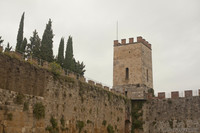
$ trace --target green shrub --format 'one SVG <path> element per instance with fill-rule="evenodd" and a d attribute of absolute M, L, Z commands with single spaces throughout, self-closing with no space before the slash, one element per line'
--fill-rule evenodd
<path fill-rule="evenodd" d="M 55 62 L 53 62 L 49 64 L 50 70 L 55 76 L 60 76 L 62 72 L 62 67 L 58 64 Z"/>
<path fill-rule="evenodd" d="M 58 124 L 56 120 L 52 115 L 50 120 L 51 126 L 47 126 L 46 129 L 46 130 L 50 132 L 48 133 L 59 133 L 59 131 Z"/>
<path fill-rule="evenodd" d="M 93 122 L 89 120 L 87 120 L 87 124 L 91 124 L 90 123 L 92 124 Z"/>
<path fill-rule="evenodd" d="M 34 117 L 39 120 L 40 119 L 45 117 L 45 109 L 44 105 L 40 102 L 41 103 L 36 103 L 34 106 L 33 113 Z"/>
<path fill-rule="evenodd" d="M 23 111 L 28 111 L 29 107 L 29 103 L 27 102 L 24 103 Z"/>
<path fill-rule="evenodd" d="M 60 120 L 61 125 L 64 127 L 65 126 L 65 122 L 63 114 Z"/>
<path fill-rule="evenodd" d="M 103 120 L 102 125 L 106 126 L 107 122 L 106 120 Z"/>
<path fill-rule="evenodd" d="M 109 124 L 107 127 L 107 129 L 108 133 L 114 133 L 114 131 L 113 126 Z"/>
<path fill-rule="evenodd" d="M 143 115 L 143 112 L 141 111 L 144 103 L 144 101 L 133 101 L 131 102 L 132 106 L 131 110 L 132 120 L 132 127 L 131 131 L 134 133 L 135 129 L 139 129 L 141 130 L 143 129 L 143 125 L 144 123 L 141 116 Z"/>
<path fill-rule="evenodd" d="M 172 104 L 172 101 L 169 99 L 167 100 L 168 104 Z"/>
<path fill-rule="evenodd" d="M 173 120 L 169 120 L 168 123 L 169 121 L 170 128 L 173 128 Z"/>
<path fill-rule="evenodd" d="M 12 121 L 13 117 L 13 114 L 12 113 L 8 113 L 7 115 L 7 119 L 11 121 Z"/>
<path fill-rule="evenodd" d="M 22 93 L 18 93 L 16 97 L 15 102 L 17 104 L 23 104 L 24 98 L 25 97 Z"/>
<path fill-rule="evenodd" d="M 81 133 L 82 130 L 84 126 L 84 122 L 82 121 L 77 121 L 76 124 L 76 128 L 79 129 L 79 133 Z"/>

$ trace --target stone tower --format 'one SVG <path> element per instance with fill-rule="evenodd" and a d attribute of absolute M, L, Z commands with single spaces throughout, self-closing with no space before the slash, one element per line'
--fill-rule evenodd
<path fill-rule="evenodd" d="M 122 39 L 120 44 L 117 39 L 114 41 L 114 45 L 113 74 L 113 88 L 114 90 L 124 94 L 128 97 L 132 99 L 145 99 L 148 92 L 151 88 L 153 88 L 152 65 L 152 57 L 151 44 L 141 37 L 137 37 L 137 42 L 134 42 L 134 38 L 129 38 L 129 42 L 127 43 L 126 44 L 126 39 Z"/>

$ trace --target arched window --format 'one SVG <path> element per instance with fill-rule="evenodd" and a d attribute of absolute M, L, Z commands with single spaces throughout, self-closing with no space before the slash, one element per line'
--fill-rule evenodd
<path fill-rule="evenodd" d="M 129 79 L 129 68 L 126 68 L 125 73 L 126 71 L 126 74 L 125 79 Z"/>

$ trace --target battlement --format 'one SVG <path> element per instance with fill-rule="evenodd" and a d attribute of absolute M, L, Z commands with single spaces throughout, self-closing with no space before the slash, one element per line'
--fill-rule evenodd
<path fill-rule="evenodd" d="M 186 97 L 200 96 L 200 90 L 199 88 L 198 93 L 199 94 L 193 95 L 193 90 L 186 90 L 184 91 L 184 95 L 181 97 L 185 97 L 188 98 Z M 179 91 L 175 91 L 171 92 L 171 99 L 176 99 L 181 98 Z M 166 95 L 166 93 L 164 92 L 158 92 L 157 98 L 156 96 L 155 99 L 163 99 L 167 98 Z"/>
<path fill-rule="evenodd" d="M 121 44 L 118 40 L 114 40 L 114 46 L 119 46 L 126 45 L 130 44 L 141 43 L 148 47 L 150 50 L 151 48 L 151 44 L 142 37 L 140 35 L 139 37 L 138 35 L 137 40 L 138 41 L 134 42 L 134 38 L 129 38 L 129 41 L 130 42 L 126 43 L 126 39 L 121 39 Z"/>

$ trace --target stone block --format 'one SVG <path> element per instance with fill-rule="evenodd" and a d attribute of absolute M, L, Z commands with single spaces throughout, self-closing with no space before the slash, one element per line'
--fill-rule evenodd
<path fill-rule="evenodd" d="M 129 44 L 134 43 L 134 38 L 129 38 L 129 43 L 131 43 Z"/>
<path fill-rule="evenodd" d="M 119 44 L 118 40 L 114 40 L 114 46 Z"/>
<path fill-rule="evenodd" d="M 159 92 L 158 95 L 158 99 L 164 99 L 165 97 L 165 92 Z"/>
<path fill-rule="evenodd" d="M 104 87 L 105 90 L 109 91 L 109 87 L 105 86 Z"/>
<path fill-rule="evenodd" d="M 84 76 L 80 76 L 79 79 L 80 81 L 85 82 L 86 82 L 86 78 Z"/>
<path fill-rule="evenodd" d="M 91 80 L 88 80 L 88 83 L 91 85 L 95 85 L 95 82 Z"/>
<path fill-rule="evenodd" d="M 126 39 L 121 39 L 121 43 L 122 45 L 126 44 Z"/>
<path fill-rule="evenodd" d="M 138 37 L 137 38 L 137 42 L 143 42 L 143 38 L 140 36 Z"/>
<path fill-rule="evenodd" d="M 171 98 L 174 99 L 179 98 L 179 92 L 177 91 L 173 91 L 175 92 L 171 92 Z"/>
<path fill-rule="evenodd" d="M 96 86 L 103 88 L 102 84 L 100 83 L 96 83 Z"/>
<path fill-rule="evenodd" d="M 192 95 L 192 90 L 189 90 L 185 91 L 185 97 L 191 97 Z"/>

